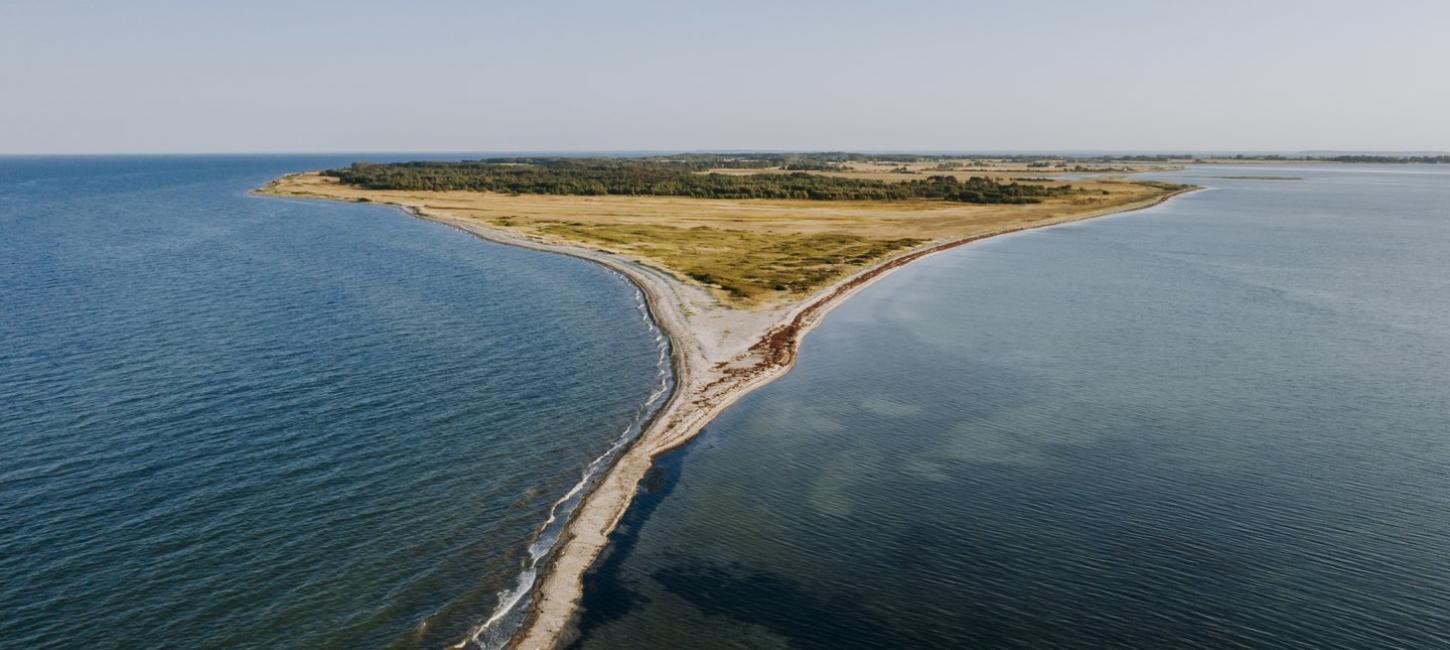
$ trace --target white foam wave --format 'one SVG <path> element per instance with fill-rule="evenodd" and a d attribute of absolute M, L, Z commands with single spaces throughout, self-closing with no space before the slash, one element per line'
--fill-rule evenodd
<path fill-rule="evenodd" d="M 635 306 L 652 334 L 658 355 L 656 364 L 658 384 L 638 410 L 635 417 L 608 448 L 585 467 L 579 480 L 551 506 L 547 519 L 537 529 L 528 548 L 529 559 L 512 587 L 498 593 L 498 602 L 490 616 L 454 648 L 462 648 L 472 645 L 491 650 L 505 646 L 520 623 L 526 605 L 530 602 L 541 564 L 555 548 L 570 517 L 590 487 L 623 449 L 634 440 L 662 405 L 672 388 L 673 380 L 668 339 L 652 318 L 643 292 L 635 286 Z"/>

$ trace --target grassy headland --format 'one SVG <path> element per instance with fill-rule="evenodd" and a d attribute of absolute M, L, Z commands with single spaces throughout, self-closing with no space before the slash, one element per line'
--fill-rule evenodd
<path fill-rule="evenodd" d="M 852 154 L 695 155 L 648 158 L 521 158 L 455 162 L 359 163 L 343 169 L 285 177 L 263 189 L 264 193 L 396 204 L 478 220 L 489 226 L 533 238 L 586 246 L 625 255 L 711 290 L 725 305 L 748 307 L 802 297 L 853 272 L 927 244 L 1071 220 L 1149 202 L 1183 189 L 1179 186 L 1106 177 L 1067 182 L 1036 176 L 1029 178 L 1012 175 L 1044 171 L 1033 162 L 991 162 L 935 158 L 885 161 Z"/>

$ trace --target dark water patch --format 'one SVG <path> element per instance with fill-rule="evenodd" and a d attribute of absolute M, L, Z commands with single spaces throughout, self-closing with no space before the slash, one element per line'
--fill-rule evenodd
<path fill-rule="evenodd" d="M 900 647 L 912 644 L 912 639 L 895 634 L 848 598 L 825 599 L 815 596 L 807 587 L 783 574 L 753 569 L 739 565 L 717 566 L 695 563 L 667 566 L 652 574 L 653 579 L 670 592 L 687 601 L 707 616 L 728 618 L 741 623 L 767 628 L 786 639 L 792 647 L 809 648 L 859 647 L 864 648 Z M 777 603 L 790 603 L 790 608 L 780 608 Z"/>
<path fill-rule="evenodd" d="M 678 483 L 682 461 L 693 445 L 691 442 L 656 459 L 639 486 L 630 507 L 610 535 L 608 543 L 593 566 L 582 578 L 584 592 L 595 605 L 591 607 L 581 607 L 578 616 L 578 630 L 581 638 L 594 628 L 625 616 L 632 610 L 648 602 L 648 598 L 625 582 L 616 570 L 629 556 L 637 542 L 640 531 L 656 508 Z"/>

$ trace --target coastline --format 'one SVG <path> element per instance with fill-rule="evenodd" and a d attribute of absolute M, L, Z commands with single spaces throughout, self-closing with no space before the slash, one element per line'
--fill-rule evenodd
<path fill-rule="evenodd" d="M 582 577 L 591 568 L 632 501 L 637 487 L 658 456 L 689 442 L 709 422 L 744 396 L 791 371 L 803 338 L 833 310 L 864 288 L 912 262 L 951 249 L 998 236 L 1150 208 L 1198 188 L 1186 188 L 1142 201 L 970 237 L 931 242 L 850 274 L 795 303 L 761 310 L 735 310 L 719 306 L 707 293 L 683 283 L 665 271 L 624 256 L 597 249 L 530 238 L 422 205 L 392 204 L 408 215 L 448 225 L 488 241 L 587 259 L 621 274 L 642 292 L 650 316 L 669 341 L 675 390 L 629 446 L 623 450 L 580 502 L 560 535 L 559 542 L 535 583 L 531 610 L 507 647 L 539 649 L 554 648 L 570 634 L 583 588 Z M 286 198 L 329 198 L 269 192 L 264 188 L 257 193 Z M 468 647 L 477 639 L 475 635 L 454 647 Z"/>

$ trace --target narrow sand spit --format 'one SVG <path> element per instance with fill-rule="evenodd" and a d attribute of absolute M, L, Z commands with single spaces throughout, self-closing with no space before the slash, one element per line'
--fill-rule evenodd
<path fill-rule="evenodd" d="M 1004 234 L 1156 206 L 1183 191 L 1139 203 L 1054 221 L 961 239 L 934 242 L 862 270 L 820 290 L 799 303 L 746 310 L 724 307 L 702 288 L 682 282 L 666 272 L 610 252 L 554 242 L 526 238 L 471 219 L 419 205 L 398 205 L 410 215 L 450 225 L 490 241 L 573 256 L 599 263 L 624 275 L 639 287 L 658 326 L 671 339 L 676 391 L 631 447 L 624 451 L 575 512 L 533 594 L 533 609 L 511 644 L 514 649 L 541 650 L 553 648 L 572 633 L 574 616 L 583 591 L 582 578 L 607 543 L 610 534 L 630 504 L 638 486 L 656 457 L 689 441 L 712 419 L 747 393 L 787 373 L 794 364 L 801 339 L 828 313 L 867 285 L 918 259 L 972 242 Z"/>

